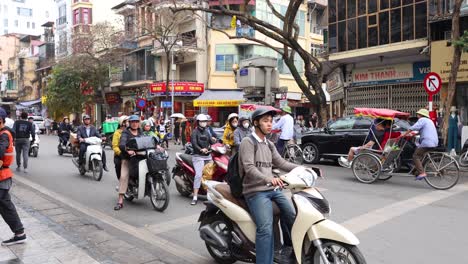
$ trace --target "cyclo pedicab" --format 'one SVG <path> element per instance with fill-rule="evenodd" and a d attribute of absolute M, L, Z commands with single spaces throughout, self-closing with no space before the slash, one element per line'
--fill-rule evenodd
<path fill-rule="evenodd" d="M 405 146 L 411 139 L 407 138 L 391 138 L 395 118 L 409 118 L 409 113 L 401 112 L 387 109 L 371 108 L 355 108 L 354 111 L 356 116 L 367 116 L 375 119 L 371 126 L 369 136 L 372 136 L 375 143 L 380 145 L 372 128 L 376 120 L 391 121 L 391 126 L 390 131 L 386 131 L 388 140 L 386 142 L 385 146 L 381 146 L 381 150 L 367 149 L 362 149 L 355 157 L 352 162 L 351 168 L 356 179 L 363 183 L 369 184 L 379 180 L 389 180 L 393 175 L 398 176 L 404 176 L 408 177 L 413 176 L 414 167 L 408 174 L 402 173 L 393 173 L 398 166 L 398 160 Z M 422 160 L 423 167 L 427 175 L 424 179 L 428 185 L 436 189 L 441 190 L 449 189 L 456 185 L 459 179 L 459 166 L 456 160 L 449 155 L 434 148 L 434 150 L 427 153 Z M 414 137 L 418 134 L 414 131 L 410 137 Z"/>

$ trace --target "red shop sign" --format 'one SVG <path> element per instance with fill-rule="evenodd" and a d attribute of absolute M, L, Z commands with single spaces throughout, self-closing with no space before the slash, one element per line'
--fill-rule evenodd
<path fill-rule="evenodd" d="M 116 104 L 120 102 L 120 97 L 119 93 L 106 93 L 105 96 L 106 100 L 108 104 Z"/>
<path fill-rule="evenodd" d="M 169 83 L 169 88 L 168 86 L 169 93 L 173 88 L 175 94 L 200 94 L 204 92 L 204 85 L 203 83 L 191 82 L 174 82 L 174 84 L 172 88 L 172 83 Z M 166 92 L 166 83 L 164 82 L 158 82 L 160 83 L 156 83 L 150 84 L 150 92 L 154 94 L 161 94 Z"/>

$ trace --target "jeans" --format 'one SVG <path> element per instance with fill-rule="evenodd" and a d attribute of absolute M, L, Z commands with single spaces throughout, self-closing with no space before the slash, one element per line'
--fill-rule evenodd
<path fill-rule="evenodd" d="M 85 155 L 87 148 L 88 144 L 84 143 L 80 143 L 79 160 L 80 164 L 85 163 Z M 105 168 L 107 167 L 106 162 L 106 155 L 104 149 L 102 151 L 102 159 L 103 167 Z"/>
<path fill-rule="evenodd" d="M 289 140 L 278 139 L 276 146 L 278 153 L 282 156 L 283 154 L 284 148 L 287 143 Z"/>
<path fill-rule="evenodd" d="M 0 189 L 0 214 L 4 220 L 8 225 L 13 233 L 18 234 L 20 234 L 24 232 L 24 228 L 13 203 L 11 200 L 11 197 L 8 189 Z"/>
<path fill-rule="evenodd" d="M 21 156 L 23 156 L 23 165 L 25 169 L 28 167 L 28 157 L 29 159 L 28 153 L 29 155 L 30 142 L 29 138 L 17 138 L 15 141 L 16 158 L 16 162 L 18 167 L 21 167 Z"/>
<path fill-rule="evenodd" d="M 203 170 L 205 163 L 212 160 L 211 155 L 207 156 L 193 155 L 192 158 L 194 169 L 196 174 L 195 175 L 194 184 L 193 188 L 195 189 L 199 189 L 201 184 L 203 174 Z"/>
<path fill-rule="evenodd" d="M 256 239 L 255 243 L 256 247 L 256 264 L 272 264 L 274 255 L 274 245 L 273 222 L 273 208 L 272 201 L 274 201 L 280 209 L 281 213 L 280 218 L 283 235 L 284 244 L 290 246 L 292 245 L 290 233 L 295 219 L 295 212 L 292 206 L 282 192 L 278 191 L 266 191 L 260 192 L 246 198 L 246 201 L 252 216 L 256 224 Z"/>

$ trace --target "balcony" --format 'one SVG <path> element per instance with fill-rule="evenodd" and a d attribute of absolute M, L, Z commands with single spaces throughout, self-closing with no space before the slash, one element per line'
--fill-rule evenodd
<path fill-rule="evenodd" d="M 145 74 L 143 70 L 130 70 L 122 73 L 122 78 L 123 82 L 143 81 L 148 80 L 155 80 L 155 73 L 151 73 Z"/>
<path fill-rule="evenodd" d="M 123 72 L 117 72 L 115 73 L 111 73 L 110 76 L 110 82 L 113 83 L 118 82 L 122 82 L 123 78 Z"/>
<path fill-rule="evenodd" d="M 308 0 L 308 4 L 313 5 L 317 6 L 315 7 L 321 9 L 325 9 L 328 5 L 328 1 L 326 0 Z"/>
<path fill-rule="evenodd" d="M 197 42 L 197 38 L 192 36 L 188 37 L 182 36 L 180 40 L 182 42 L 182 46 L 178 46 L 176 45 L 173 47 L 174 51 L 181 50 L 185 52 L 197 52 L 198 46 Z M 153 43 L 153 54 L 158 55 L 160 55 L 164 53 L 164 49 L 159 41 L 154 40 Z"/>
<path fill-rule="evenodd" d="M 444 20 L 448 20 L 452 18 L 453 6 L 453 0 L 433 0 L 429 2 L 428 7 L 429 5 L 428 20 L 430 22 L 435 22 Z M 461 16 L 465 16 L 468 15 L 468 5 L 467 3 L 463 3 L 461 7 Z"/>
<path fill-rule="evenodd" d="M 61 16 L 63 17 L 59 17 L 56 21 L 57 26 L 60 26 L 67 23 L 66 16 Z"/>
<path fill-rule="evenodd" d="M 225 0 L 221 2 L 220 0 L 209 0 L 209 6 L 218 6 L 222 4 L 229 5 L 244 5 L 245 0 Z M 251 0 L 248 4 L 249 5 L 255 5 L 255 0 Z"/>

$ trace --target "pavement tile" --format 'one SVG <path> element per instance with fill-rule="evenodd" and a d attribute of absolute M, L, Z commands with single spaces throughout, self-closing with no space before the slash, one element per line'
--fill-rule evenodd
<path fill-rule="evenodd" d="M 111 254 L 122 251 L 130 249 L 135 248 L 135 246 L 133 246 L 126 242 L 120 240 L 114 239 L 97 244 L 96 247 L 97 249 L 102 252 Z"/>
<path fill-rule="evenodd" d="M 52 255 L 58 259 L 59 261 L 63 263 L 78 264 L 98 263 L 98 262 L 78 248 L 72 245 L 69 246 L 64 248 L 60 250 L 51 252 L 51 256 Z"/>
<path fill-rule="evenodd" d="M 78 218 L 76 215 L 69 213 L 65 214 L 62 214 L 58 215 L 50 216 L 50 219 L 56 222 L 60 223 L 68 221 L 77 220 L 79 220 L 79 216 Z"/>
<path fill-rule="evenodd" d="M 96 244 L 97 244 L 110 240 L 115 238 L 107 233 L 107 232 L 100 230 L 99 231 L 91 232 L 85 235 L 86 239 L 86 240 L 91 241 Z"/>
<path fill-rule="evenodd" d="M 7 247 L 0 246 L 0 263 L 4 261 L 12 260 L 17 258 L 17 256 Z"/>
<path fill-rule="evenodd" d="M 15 259 L 13 259 L 4 261 L 0 261 L 0 264 L 22 264 L 21 260 L 17 258 Z"/>
<path fill-rule="evenodd" d="M 16 256 L 21 258 L 26 257 L 34 256 L 43 254 L 45 250 L 45 248 L 43 247 L 37 242 L 28 238 L 28 240 L 26 243 L 9 246 L 9 248 Z"/>
<path fill-rule="evenodd" d="M 25 264 L 43 264 L 56 263 L 60 263 L 58 259 L 48 253 L 44 253 L 44 254 L 27 257 L 22 258 L 21 261 Z"/>
<path fill-rule="evenodd" d="M 41 210 L 41 213 L 48 216 L 52 216 L 65 214 L 70 213 L 69 211 L 63 208 L 59 207 L 58 208 L 54 208 L 50 209 Z"/>

